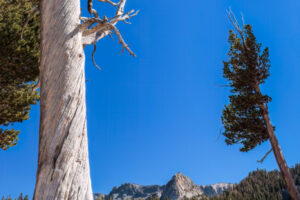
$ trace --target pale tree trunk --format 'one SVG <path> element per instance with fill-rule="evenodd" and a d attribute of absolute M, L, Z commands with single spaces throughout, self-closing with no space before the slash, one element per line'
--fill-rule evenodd
<path fill-rule="evenodd" d="M 300 200 L 300 196 L 296 186 L 286 162 L 279 144 L 275 134 L 274 131 L 269 115 L 268 107 L 264 104 L 260 104 L 259 106 L 263 113 L 263 118 L 266 125 L 270 143 L 271 143 L 272 149 L 277 162 L 287 187 L 287 189 L 289 193 L 293 200 Z M 261 93 L 259 86 L 257 86 L 257 93 Z"/>
<path fill-rule="evenodd" d="M 80 0 L 42 0 L 40 9 L 41 13 L 41 56 L 40 79 L 41 87 L 40 110 L 41 114 L 40 119 L 39 148 L 38 167 L 34 200 L 93 200 L 91 185 L 88 152 L 87 130 L 86 119 L 85 84 L 84 64 L 85 60 L 82 43 L 82 37 L 76 28 L 80 23 L 79 17 L 80 13 Z"/>

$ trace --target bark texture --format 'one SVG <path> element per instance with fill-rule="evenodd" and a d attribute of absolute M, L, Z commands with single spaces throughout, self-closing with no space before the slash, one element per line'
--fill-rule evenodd
<path fill-rule="evenodd" d="M 266 105 L 263 104 L 259 105 L 259 106 L 263 113 L 263 119 L 264 119 L 269 137 L 270 142 L 278 165 L 285 181 L 287 188 L 288 191 L 293 200 L 300 200 L 300 196 L 287 164 L 283 155 L 281 148 L 274 132 L 274 130 L 269 117 L 269 113 L 268 108 Z M 259 86 L 257 86 L 257 92 L 261 93 Z"/>
<path fill-rule="evenodd" d="M 80 0 L 42 0 L 40 5 L 41 17 L 41 45 L 40 88 L 41 97 L 40 100 L 40 109 L 41 113 L 40 120 L 39 147 L 38 167 L 34 200 L 93 200 L 91 185 L 89 163 L 86 118 L 85 83 L 84 65 L 85 59 L 83 49 L 81 33 L 77 29 L 80 23 Z"/>

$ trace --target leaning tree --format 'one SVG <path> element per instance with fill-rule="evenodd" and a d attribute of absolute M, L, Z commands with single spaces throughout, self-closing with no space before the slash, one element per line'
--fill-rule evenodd
<path fill-rule="evenodd" d="M 260 87 L 268 77 L 270 65 L 268 47 L 261 51 L 261 44 L 257 42 L 250 25 L 244 25 L 241 29 L 231 9 L 228 15 L 237 32 L 230 30 L 229 35 L 229 39 L 230 49 L 228 54 L 229 58 L 228 61 L 223 61 L 224 65 L 223 70 L 224 76 L 229 82 L 233 94 L 229 96 L 230 104 L 223 109 L 222 121 L 224 125 L 224 130 L 223 134 L 226 138 L 225 142 L 229 145 L 240 143 L 243 145 L 240 151 L 247 152 L 263 142 L 269 140 L 271 144 L 273 152 L 286 184 L 289 193 L 293 200 L 300 200 L 300 196 L 290 172 L 274 132 L 275 128 L 271 123 L 269 115 L 268 104 L 271 100 L 269 96 L 262 93 Z M 271 152 L 270 150 L 266 155 Z"/>
<path fill-rule="evenodd" d="M 118 3 L 111 2 L 110 0 L 97 0 L 110 4 L 116 8 L 115 16 L 109 18 L 99 16 L 92 6 L 92 0 L 88 0 L 88 11 L 93 16 L 87 17 L 81 17 L 80 0 L 41 0 L 40 4 L 41 24 L 41 48 L 40 81 L 40 122 L 39 145 L 38 167 L 36 179 L 36 186 L 34 196 L 34 200 L 59 200 L 63 199 L 74 200 L 93 200 L 90 176 L 86 119 L 85 78 L 84 67 L 85 63 L 84 46 L 93 44 L 96 48 L 96 42 L 112 33 L 116 34 L 123 48 L 129 51 L 130 55 L 134 55 L 122 37 L 120 32 L 116 26 L 117 22 L 125 22 L 138 13 L 133 10 L 125 13 L 124 8 L 126 0 L 122 0 Z"/>

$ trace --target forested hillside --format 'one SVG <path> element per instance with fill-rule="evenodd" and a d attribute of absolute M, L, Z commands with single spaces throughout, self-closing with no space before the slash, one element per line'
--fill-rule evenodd
<path fill-rule="evenodd" d="M 221 195 L 217 197 L 211 197 L 210 200 L 289 200 L 290 198 L 285 188 L 284 182 L 279 172 L 280 171 L 275 170 L 268 172 L 265 170 L 257 170 L 248 174 L 248 176 L 230 190 L 225 192 Z M 291 168 L 291 171 L 296 184 L 298 186 L 298 190 L 300 190 L 300 164 L 298 164 L 293 168 Z"/>

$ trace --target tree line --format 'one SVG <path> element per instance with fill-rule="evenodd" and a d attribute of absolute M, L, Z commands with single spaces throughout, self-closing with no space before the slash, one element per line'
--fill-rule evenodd
<path fill-rule="evenodd" d="M 244 179 L 240 183 L 236 185 L 231 189 L 226 191 L 219 196 L 210 198 L 209 200 L 231 200 L 229 199 L 236 200 L 264 200 L 268 199 L 277 200 L 288 200 L 292 199 L 289 194 L 286 187 L 285 182 L 281 174 L 278 170 L 275 170 L 268 172 L 265 170 L 257 170 L 252 172 Z M 294 177 L 294 182 L 298 187 L 298 191 L 300 191 L 300 164 L 297 164 L 294 168 L 290 168 L 293 179 Z"/>
<path fill-rule="evenodd" d="M 23 195 L 21 192 L 19 196 L 17 197 L 19 198 L 12 198 L 10 195 L 6 197 L 2 196 L 1 200 L 29 200 L 28 195 L 23 196 Z"/>

